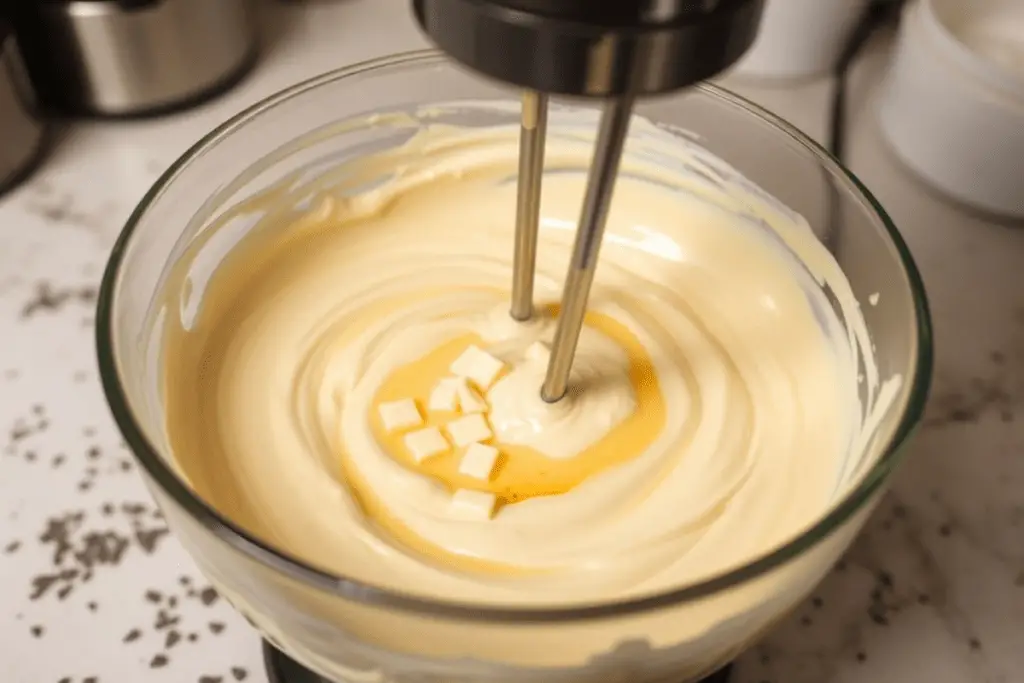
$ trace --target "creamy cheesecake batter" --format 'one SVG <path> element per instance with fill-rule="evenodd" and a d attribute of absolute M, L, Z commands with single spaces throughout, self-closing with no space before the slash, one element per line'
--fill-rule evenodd
<path fill-rule="evenodd" d="M 900 378 L 880 383 L 858 306 L 840 269 L 803 221 L 686 137 L 634 119 L 567 399 L 550 406 L 538 397 L 546 363 L 532 352 L 553 338 L 561 289 L 592 152 L 592 126 L 559 126 L 556 116 L 547 148 L 534 320 L 519 324 L 508 316 L 518 148 L 516 127 L 420 127 L 405 145 L 347 162 L 312 184 L 280 189 L 247 208 L 264 218 L 201 284 L 189 273 L 196 246 L 168 282 L 170 318 L 164 352 L 168 436 L 180 468 L 202 496 L 256 535 L 317 566 L 358 580 L 431 597 L 498 603 L 568 603 L 618 598 L 682 585 L 733 568 L 776 547 L 821 517 L 863 463 L 873 459 L 871 430 Z M 483 393 L 500 464 L 484 482 L 459 473 L 460 447 L 418 463 L 378 416 L 381 403 L 413 398 L 423 413 L 429 392 L 470 344 L 484 349 L 505 365 L 500 378 Z M 452 494 L 462 488 L 492 493 L 499 501 L 491 518 L 467 521 L 451 514 Z M 829 287 L 844 320 L 821 292 Z M 427 414 L 424 425 L 442 424 L 445 418 Z"/>

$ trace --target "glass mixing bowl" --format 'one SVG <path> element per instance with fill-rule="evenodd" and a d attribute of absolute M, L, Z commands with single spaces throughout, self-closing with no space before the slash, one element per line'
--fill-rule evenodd
<path fill-rule="evenodd" d="M 712 85 L 640 104 L 637 113 L 684 136 L 683 129 L 755 183 L 806 218 L 843 268 L 857 299 L 876 303 L 862 306 L 881 376 L 899 373 L 905 379 L 876 430 L 882 456 L 861 466 L 854 480 L 813 525 L 773 550 L 723 574 L 658 594 L 571 607 L 485 606 L 427 599 L 334 575 L 288 554 L 239 527 L 196 493 L 173 461 L 165 431 L 160 365 L 164 308 L 159 292 L 170 268 L 201 237 L 207 247 L 192 267 L 209 272 L 256 220 L 222 220 L 228 209 L 266 188 L 317 176 L 344 159 L 400 144 L 411 135 L 408 126 L 390 125 L 396 116 L 366 117 L 373 112 L 424 113 L 424 105 L 440 102 L 516 101 L 516 94 L 458 69 L 438 53 L 419 52 L 385 58 L 329 73 L 272 96 L 220 126 L 181 157 L 146 195 L 118 239 L 102 282 L 97 331 L 100 369 L 110 407 L 173 531 L 214 585 L 278 649 L 331 681 L 393 681 L 631 681 L 694 681 L 732 660 L 803 599 L 849 545 L 880 497 L 922 412 L 931 373 L 932 354 L 928 314 L 922 284 L 904 243 L 887 216 L 860 182 L 811 140 L 769 112 Z M 430 120 L 469 126 L 518 123 L 517 109 L 442 107 L 428 114 Z"/>

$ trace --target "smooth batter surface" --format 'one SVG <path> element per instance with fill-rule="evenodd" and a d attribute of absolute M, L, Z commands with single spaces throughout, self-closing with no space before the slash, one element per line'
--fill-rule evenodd
<path fill-rule="evenodd" d="M 554 336 L 552 312 L 523 325 L 508 317 L 518 131 L 514 128 L 456 129 L 437 126 L 422 130 L 403 147 L 345 164 L 320 190 L 275 199 L 300 203 L 275 215 L 237 245 L 201 289 L 185 276 L 168 287 L 174 318 L 165 343 L 167 430 L 179 465 L 201 495 L 256 534 L 314 564 L 363 581 L 421 595 L 488 602 L 565 603 L 615 598 L 687 583 L 732 568 L 777 546 L 818 519 L 834 500 L 869 442 L 873 411 L 859 402 L 856 353 L 868 343 L 859 311 L 839 268 L 804 223 L 698 147 L 637 119 L 616 189 L 588 319 L 574 367 L 574 394 L 552 407 L 538 398 L 545 365 L 523 358 L 529 344 Z M 516 461 L 488 484 L 506 503 L 490 521 L 463 522 L 448 515 L 455 460 L 442 458 L 419 466 L 404 460 L 374 417 L 379 401 L 424 395 L 436 372 L 471 341 L 505 361 L 510 370 L 488 394 L 497 443 Z M 548 145 L 537 281 L 538 305 L 556 304 L 579 211 L 592 144 L 591 135 L 555 128 Z M 842 325 L 819 290 L 822 282 L 832 289 L 846 318 Z M 870 397 L 878 394 L 878 375 L 869 357 L 863 370 Z"/>

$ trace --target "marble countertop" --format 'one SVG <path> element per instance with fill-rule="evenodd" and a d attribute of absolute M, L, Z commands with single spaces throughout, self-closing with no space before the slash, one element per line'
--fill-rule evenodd
<path fill-rule="evenodd" d="M 253 75 L 224 97 L 186 113 L 148 121 L 76 123 L 65 128 L 53 152 L 27 183 L 0 199 L 0 608 L 0 682 L 19 683 L 264 682 L 258 636 L 211 591 L 165 526 L 137 475 L 107 410 L 98 382 L 93 349 L 93 320 L 97 283 L 109 249 L 137 200 L 174 158 L 212 126 L 272 91 L 335 66 L 422 45 L 403 0 L 338 0 L 270 6 L 266 52 Z M 761 645 L 741 658 L 734 683 L 1011 683 L 1024 677 L 1024 286 L 1024 231 L 970 215 L 934 195 L 895 163 L 878 136 L 872 97 L 892 38 L 881 34 L 854 70 L 849 163 L 886 207 L 908 242 L 928 284 L 936 331 L 937 371 L 928 416 L 890 493 L 847 556 L 809 602 Z M 828 79 L 781 87 L 730 84 L 820 139 L 831 84 Z"/>

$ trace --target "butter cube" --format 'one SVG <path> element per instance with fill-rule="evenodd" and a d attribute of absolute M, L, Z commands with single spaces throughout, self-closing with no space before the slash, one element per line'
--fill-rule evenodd
<path fill-rule="evenodd" d="M 423 424 L 423 419 L 414 400 L 409 398 L 396 401 L 383 403 L 379 407 L 379 413 L 385 429 L 389 432 L 403 431 Z"/>
<path fill-rule="evenodd" d="M 486 413 L 488 406 L 486 402 L 475 389 L 466 382 L 465 379 L 460 378 L 456 380 L 457 382 L 457 392 L 459 407 L 464 414 Z"/>
<path fill-rule="evenodd" d="M 457 378 L 445 378 L 440 381 L 431 392 L 428 401 L 428 408 L 431 411 L 446 412 L 454 412 L 458 409 L 459 401 L 459 386 L 462 382 Z"/>
<path fill-rule="evenodd" d="M 454 493 L 450 506 L 453 516 L 466 521 L 485 521 L 490 519 L 493 513 L 496 502 L 496 497 L 493 493 L 463 489 L 459 489 Z"/>
<path fill-rule="evenodd" d="M 429 427 L 407 434 L 404 438 L 404 443 L 417 463 L 421 463 L 427 459 L 447 452 L 451 448 L 448 442 L 437 427 Z"/>
<path fill-rule="evenodd" d="M 497 448 L 479 443 L 471 443 L 467 449 L 460 463 L 459 472 L 466 475 L 482 481 L 490 480 L 500 453 Z"/>
<path fill-rule="evenodd" d="M 504 368 L 504 363 L 477 346 L 471 345 L 451 364 L 450 369 L 453 374 L 471 381 L 482 390 L 486 391 L 491 385 Z"/>
<path fill-rule="evenodd" d="M 460 447 L 477 442 L 482 442 L 491 438 L 492 432 L 484 416 L 480 414 L 473 414 L 455 420 L 445 425 L 448 433 L 454 443 Z"/>

